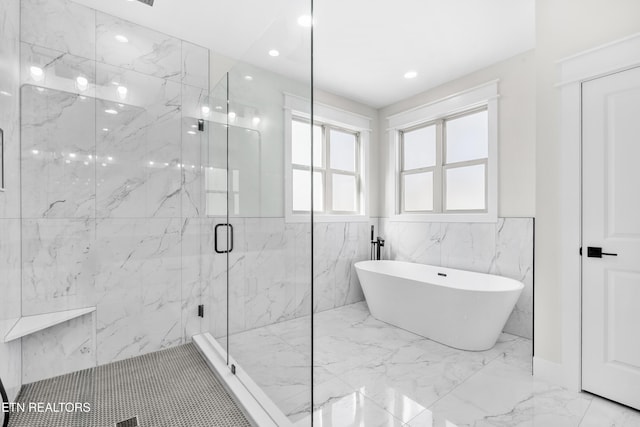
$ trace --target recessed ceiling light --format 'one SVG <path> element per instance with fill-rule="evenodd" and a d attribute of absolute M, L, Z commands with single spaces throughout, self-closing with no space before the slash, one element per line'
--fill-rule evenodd
<path fill-rule="evenodd" d="M 110 161 L 114 160 L 113 159 L 113 157 L 109 156 L 107 159 Z"/>
<path fill-rule="evenodd" d="M 303 15 L 299 17 L 297 21 L 300 26 L 307 27 L 311 27 L 313 24 L 313 19 L 311 15 Z"/>
<path fill-rule="evenodd" d="M 405 79 L 412 79 L 416 77 L 417 77 L 418 73 L 415 71 L 409 71 L 405 73 L 404 76 Z"/>
<path fill-rule="evenodd" d="M 3 90 L 4 91 L 0 91 L 0 95 L 6 96 L 9 97 L 13 96 L 11 94 L 11 93 L 8 92 Z"/>
<path fill-rule="evenodd" d="M 250 75 L 246 75 L 245 74 L 244 79 L 248 81 L 252 81 L 253 79 L 254 78 Z"/>
<path fill-rule="evenodd" d="M 113 115 L 117 115 L 118 113 L 119 112 L 113 109 L 108 109 L 104 111 L 106 112 L 105 113 Z"/>
<path fill-rule="evenodd" d="M 279 56 L 280 54 L 281 53 L 277 50 L 273 49 L 268 52 L 270 56 L 275 57 Z"/>
<path fill-rule="evenodd" d="M 102 131 L 107 132 L 110 130 L 107 128 L 102 128 Z"/>
<path fill-rule="evenodd" d="M 190 131 L 192 130 L 186 132 L 191 135 L 195 135 L 198 134 L 194 131 Z"/>
<path fill-rule="evenodd" d="M 34 150 L 33 148 L 32 153 L 35 155 L 39 154 L 39 150 L 35 149 Z"/>
<path fill-rule="evenodd" d="M 77 155 L 75 153 L 71 153 L 70 152 L 69 157 L 74 158 L 76 158 Z"/>
<path fill-rule="evenodd" d="M 128 39 L 126 36 L 118 34 L 118 35 L 115 36 L 115 39 L 119 42 L 124 43 L 128 43 L 129 40 Z"/>
<path fill-rule="evenodd" d="M 152 166 L 154 165 L 154 162 L 153 161 L 149 161 L 149 165 Z"/>

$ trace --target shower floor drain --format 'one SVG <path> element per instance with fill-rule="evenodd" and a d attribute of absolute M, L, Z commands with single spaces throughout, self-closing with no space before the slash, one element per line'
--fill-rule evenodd
<path fill-rule="evenodd" d="M 115 427 L 138 427 L 138 421 L 137 417 L 134 417 L 129 419 L 119 422 L 115 424 Z"/>

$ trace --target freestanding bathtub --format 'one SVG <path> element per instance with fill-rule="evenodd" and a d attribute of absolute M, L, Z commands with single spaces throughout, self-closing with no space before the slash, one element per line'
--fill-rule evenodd
<path fill-rule="evenodd" d="M 454 348 L 477 351 L 493 348 L 524 286 L 520 281 L 499 276 L 406 262 L 382 260 L 357 262 L 355 266 L 372 317 Z"/>

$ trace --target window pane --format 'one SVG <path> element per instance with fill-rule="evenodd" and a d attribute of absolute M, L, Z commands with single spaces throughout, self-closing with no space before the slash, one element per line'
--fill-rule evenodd
<path fill-rule="evenodd" d="M 404 211 L 429 211 L 433 210 L 433 172 L 404 175 L 403 190 L 404 188 Z"/>
<path fill-rule="evenodd" d="M 357 207 L 356 199 L 357 195 L 356 186 L 356 177 L 354 176 L 337 174 L 332 174 L 332 195 L 333 211 L 345 211 L 352 212 L 356 211 Z"/>
<path fill-rule="evenodd" d="M 436 162 L 436 126 L 432 125 L 403 133 L 403 170 L 409 170 L 427 167 L 434 166 Z"/>
<path fill-rule="evenodd" d="M 446 210 L 485 210 L 485 164 L 448 169 L 446 171 Z"/>
<path fill-rule="evenodd" d="M 356 172 L 356 156 L 357 138 L 356 134 L 339 131 L 334 129 L 330 129 L 330 168 L 335 169 L 353 172 Z"/>
<path fill-rule="evenodd" d="M 485 110 L 480 112 L 472 114 L 455 119 L 446 121 L 445 125 L 446 129 L 446 164 L 471 160 L 486 158 L 488 157 L 488 112 Z"/>
<path fill-rule="evenodd" d="M 309 166 L 310 160 L 310 151 L 311 143 L 309 123 L 296 120 L 292 120 L 292 163 Z M 322 129 L 319 125 L 314 125 L 314 166 L 322 166 Z"/>
<path fill-rule="evenodd" d="M 311 192 L 309 176 L 311 172 L 295 169 L 294 168 L 292 179 L 292 191 L 293 211 L 309 211 L 310 209 Z M 318 172 L 314 172 L 314 211 L 320 211 L 324 210 L 323 201 L 323 184 L 322 173 Z"/>

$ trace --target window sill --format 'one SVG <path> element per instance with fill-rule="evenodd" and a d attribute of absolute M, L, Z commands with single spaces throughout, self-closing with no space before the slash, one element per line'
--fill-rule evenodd
<path fill-rule="evenodd" d="M 314 217 L 314 223 L 327 223 L 350 222 L 369 222 L 371 218 L 367 215 L 337 215 L 315 214 Z M 311 219 L 310 214 L 306 214 L 302 215 L 298 214 L 296 215 L 287 215 L 285 219 L 285 223 L 310 223 Z"/>
<path fill-rule="evenodd" d="M 452 213 L 448 214 L 396 214 L 390 218 L 391 221 L 400 222 L 431 222 L 454 223 L 496 223 L 498 220 L 497 215 L 492 213 L 480 213 L 476 214 L 470 213 L 465 213 L 455 214 Z"/>

